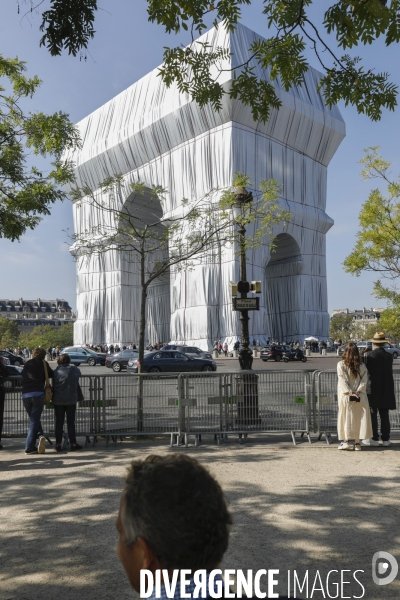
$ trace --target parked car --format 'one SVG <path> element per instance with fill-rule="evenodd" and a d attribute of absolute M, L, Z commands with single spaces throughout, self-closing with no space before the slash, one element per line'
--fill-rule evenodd
<path fill-rule="evenodd" d="M 10 393 L 10 392 L 22 390 L 22 381 L 21 377 L 22 371 L 22 367 L 11 365 L 7 365 L 8 372 L 11 379 L 7 379 L 4 383 L 4 387 L 5 393 Z"/>
<path fill-rule="evenodd" d="M 400 349 L 392 344 L 386 343 L 382 345 L 386 351 L 392 354 L 394 359 L 398 358 L 400 355 Z M 372 342 L 366 341 L 362 341 L 356 343 L 360 353 L 363 349 L 367 348 L 367 352 L 372 350 Z M 346 343 L 340 347 L 338 352 L 339 356 L 342 356 L 347 345 Z"/>
<path fill-rule="evenodd" d="M 136 350 L 125 350 L 113 355 L 106 356 L 105 367 L 112 368 L 114 372 L 119 372 L 123 369 L 127 369 L 129 359 L 137 359 L 140 353 Z"/>
<path fill-rule="evenodd" d="M 103 353 L 95 352 L 89 348 L 77 346 L 78 347 L 67 347 L 61 350 L 61 354 L 68 354 L 70 357 L 71 363 L 77 366 L 83 363 L 93 366 L 99 364 L 104 366 L 106 361 L 107 354 Z"/>
<path fill-rule="evenodd" d="M 199 348 L 191 346 L 179 345 L 173 346 L 175 345 L 169 345 L 168 348 L 170 350 L 175 350 L 183 353 L 193 358 L 213 359 L 211 353 L 204 351 Z"/>
<path fill-rule="evenodd" d="M 26 363 L 23 357 L 4 350 L 0 350 L 0 356 L 2 356 L 9 359 L 11 365 L 17 366 L 17 367 L 22 365 Z"/>
<path fill-rule="evenodd" d="M 162 350 L 149 353 L 144 356 L 143 367 L 143 372 L 180 372 L 207 371 L 217 371 L 216 363 L 212 360 L 208 359 L 192 358 L 183 353 L 176 351 Z M 134 374 L 138 372 L 138 359 L 130 359 L 128 363 L 127 372 Z"/>
<path fill-rule="evenodd" d="M 260 358 L 265 362 L 269 360 L 274 360 L 277 362 L 281 361 L 285 352 L 291 353 L 291 346 L 281 345 L 275 345 L 271 346 L 266 346 L 262 349 L 260 354 Z"/>

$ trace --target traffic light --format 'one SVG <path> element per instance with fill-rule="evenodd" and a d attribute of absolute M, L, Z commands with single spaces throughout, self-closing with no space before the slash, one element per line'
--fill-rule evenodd
<path fill-rule="evenodd" d="M 260 294 L 261 292 L 261 281 L 252 281 L 250 285 L 250 291 L 252 291 L 254 293 Z"/>
<path fill-rule="evenodd" d="M 232 297 L 236 297 L 238 294 L 238 287 L 236 282 L 230 282 L 231 288 L 231 295 Z"/>

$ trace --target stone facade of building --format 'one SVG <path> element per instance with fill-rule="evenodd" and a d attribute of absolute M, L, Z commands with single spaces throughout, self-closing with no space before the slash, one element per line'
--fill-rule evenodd
<path fill-rule="evenodd" d="M 67 301 L 62 299 L 48 300 L 42 300 L 39 298 L 35 300 L 26 300 L 19 298 L 18 300 L 6 299 L 0 299 L 0 317 L 15 320 L 21 332 L 28 333 L 34 329 L 37 325 L 51 325 L 57 327 L 75 321 L 75 316 L 70 305 Z"/>

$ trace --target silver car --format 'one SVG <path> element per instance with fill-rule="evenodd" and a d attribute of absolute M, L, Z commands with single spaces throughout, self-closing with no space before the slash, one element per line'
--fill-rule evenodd
<path fill-rule="evenodd" d="M 400 355 L 400 349 L 397 347 L 388 343 L 380 344 L 386 351 L 392 354 L 394 359 L 398 358 Z M 366 341 L 358 342 L 356 343 L 360 353 L 366 347 L 368 351 L 372 351 L 372 342 Z M 339 356 L 342 356 L 347 344 L 345 344 L 339 348 Z"/>
<path fill-rule="evenodd" d="M 176 350 L 185 354 L 192 358 L 211 359 L 212 359 L 212 355 L 208 352 L 206 352 L 196 347 L 190 346 L 177 345 Z"/>

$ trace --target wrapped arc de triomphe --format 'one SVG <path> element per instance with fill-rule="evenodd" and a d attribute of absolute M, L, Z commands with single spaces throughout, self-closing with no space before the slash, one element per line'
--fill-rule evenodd
<path fill-rule="evenodd" d="M 259 312 L 250 312 L 250 337 L 265 342 L 267 337 L 290 341 L 308 336 L 327 337 L 329 328 L 329 316 L 327 311 L 326 234 L 333 222 L 326 212 L 327 166 L 345 135 L 345 125 L 338 108 L 328 109 L 318 88 L 319 72 L 309 69 L 302 86 L 286 93 L 277 80 L 273 84 L 282 103 L 280 110 L 273 110 L 268 123 L 254 122 L 249 107 L 225 97 L 221 112 L 215 112 L 209 105 L 202 109 L 174 87 L 166 89 L 156 69 L 78 123 L 83 142 L 83 148 L 70 157 L 74 162 L 78 184 L 89 184 L 94 191 L 106 177 L 121 173 L 126 183 L 141 182 L 148 186 L 156 184 L 167 190 L 166 210 L 173 210 L 182 198 L 201 199 L 212 189 L 231 186 L 235 172 L 248 174 L 255 190 L 264 179 L 275 178 L 282 186 L 281 206 L 292 214 L 287 226 L 275 226 L 276 250 L 271 254 L 267 238 L 262 245 L 248 253 L 247 278 L 263 282 Z M 238 259 L 234 251 L 226 250 L 218 263 L 201 265 L 191 270 L 176 272 L 153 284 L 149 290 L 147 314 L 147 340 L 185 342 L 209 349 L 215 339 L 230 344 L 240 336 L 239 313 L 233 312 L 229 283 L 238 280 Z M 137 267 L 114 249 L 103 255 L 77 258 L 77 318 L 74 335 L 74 343 L 127 343 L 138 340 L 140 288 Z M 250 45 L 260 36 L 241 25 L 233 35 L 221 28 L 211 30 L 201 38 L 213 47 L 223 46 L 231 49 L 231 66 L 240 65 L 248 58 Z M 75 232 L 96 230 L 100 216 L 98 211 L 82 202 L 73 206 Z M 222 75 L 223 84 L 228 87 L 234 71 L 225 70 Z M 258 65 L 255 72 L 261 79 L 268 76 Z"/>

